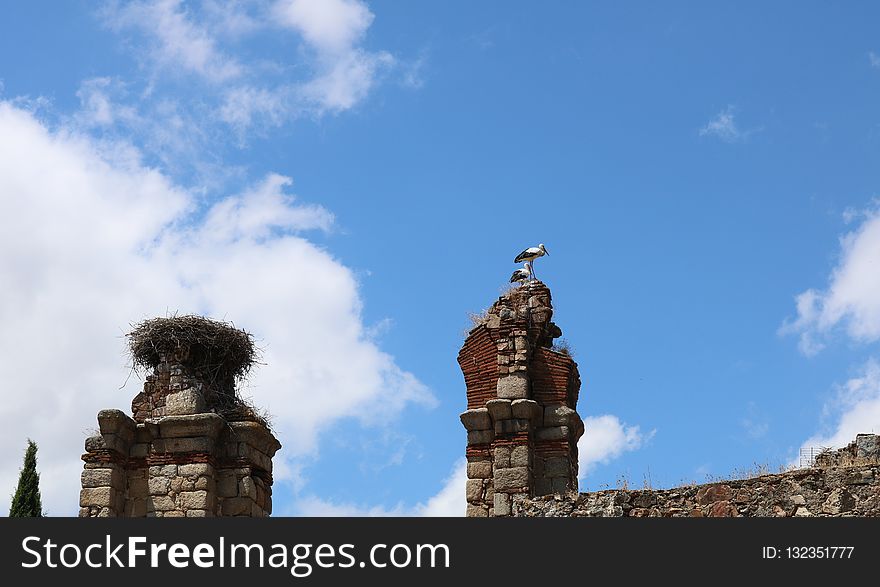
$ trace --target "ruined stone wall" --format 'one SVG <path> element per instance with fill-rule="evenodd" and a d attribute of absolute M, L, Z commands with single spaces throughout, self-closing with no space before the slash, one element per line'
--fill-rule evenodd
<path fill-rule="evenodd" d="M 525 495 L 516 496 L 512 504 L 512 515 L 524 517 L 741 517 L 880 516 L 880 436 L 864 434 L 857 437 L 856 441 L 841 450 L 825 453 L 824 458 L 817 458 L 816 466 L 746 479 L 681 487 L 665 490 L 610 490 L 579 494 L 573 493 L 531 498 Z"/>
<path fill-rule="evenodd" d="M 173 359 L 164 358 L 146 380 L 143 391 L 131 403 L 135 419 L 118 410 L 103 410 L 98 414 L 99 434 L 86 439 L 80 498 L 80 517 L 161 517 L 268 516 L 271 512 L 272 458 L 281 445 L 261 421 L 229 421 L 221 415 L 206 410 L 205 385 L 188 374 L 181 364 Z"/>
<path fill-rule="evenodd" d="M 880 516 L 880 435 L 860 434 L 844 449 L 819 453 L 812 467 L 753 478 L 659 490 L 610 490 L 579 494 L 577 490 L 578 460 L 577 443 L 585 428 L 576 410 L 581 381 L 576 364 L 569 355 L 553 348 L 553 342 L 562 332 L 552 320 L 551 291 L 540 281 L 532 281 L 501 296 L 468 335 L 458 357 L 467 390 L 467 410 L 459 416 L 467 432 L 466 514 L 470 517 L 516 516 L 529 517 L 591 516 L 606 517 L 737 517 Z"/>
<path fill-rule="evenodd" d="M 577 366 L 569 355 L 552 349 L 553 339 L 561 336 L 561 330 L 553 322 L 550 290 L 541 282 L 533 281 L 502 295 L 487 312 L 485 319 L 471 330 L 458 356 L 467 389 L 467 410 L 460 416 L 467 433 L 467 516 L 477 517 L 510 515 L 513 496 L 544 495 L 555 492 L 577 491 L 577 441 L 583 433 L 583 423 L 576 411 L 580 382 Z"/>
<path fill-rule="evenodd" d="M 880 436 L 873 434 L 858 434 L 853 442 L 838 450 L 826 450 L 817 455 L 815 459 L 815 465 L 821 467 L 829 467 L 867 464 L 880 462 Z"/>

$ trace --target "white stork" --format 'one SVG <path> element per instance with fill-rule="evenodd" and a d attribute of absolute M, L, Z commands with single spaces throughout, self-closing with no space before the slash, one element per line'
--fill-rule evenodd
<path fill-rule="evenodd" d="M 515 270 L 511 276 L 510 283 L 517 282 L 521 284 L 525 281 L 529 280 L 531 276 L 531 271 L 530 267 L 528 263 L 524 263 L 522 268 Z"/>
<path fill-rule="evenodd" d="M 529 266 L 531 277 L 536 278 L 533 267 L 533 261 L 538 258 L 549 254 L 543 243 L 542 243 L 535 247 L 530 247 L 521 252 L 513 261 L 517 263 L 525 261 Z"/>

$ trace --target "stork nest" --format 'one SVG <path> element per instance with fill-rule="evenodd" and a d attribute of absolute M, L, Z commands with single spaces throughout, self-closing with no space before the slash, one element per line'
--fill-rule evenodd
<path fill-rule="evenodd" d="M 210 388 L 210 395 L 235 397 L 236 384 L 244 380 L 258 359 L 258 353 L 251 334 L 228 323 L 193 315 L 149 319 L 136 324 L 126 336 L 133 365 L 137 369 L 149 370 L 154 368 L 163 360 L 172 360 L 181 365 Z"/>

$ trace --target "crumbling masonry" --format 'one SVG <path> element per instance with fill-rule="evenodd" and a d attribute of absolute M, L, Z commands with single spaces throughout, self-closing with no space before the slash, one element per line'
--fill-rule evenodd
<path fill-rule="evenodd" d="M 261 419 L 224 416 L 209 407 L 213 383 L 196 374 L 187 362 L 189 348 L 181 348 L 179 352 L 161 355 L 132 404 L 133 419 L 119 410 L 103 410 L 98 414 L 99 434 L 86 439 L 80 498 L 80 517 L 200 517 L 233 516 L 263 517 L 271 514 L 272 458 L 281 445 Z"/>
<path fill-rule="evenodd" d="M 880 436 L 873 434 L 859 434 L 854 441 L 844 448 L 819 454 L 813 466 L 748 478 L 660 490 L 648 489 L 637 490 L 615 489 L 580 494 L 574 493 L 538 497 L 516 503 L 513 515 L 525 517 L 880 517 Z"/>
<path fill-rule="evenodd" d="M 576 409 L 580 384 L 577 366 L 568 354 L 554 350 L 553 342 L 562 332 L 552 321 L 551 291 L 541 282 L 530 282 L 501 296 L 470 332 L 458 357 L 467 388 L 467 409 L 460 417 L 467 431 L 467 515 L 471 517 L 504 516 L 531 517 L 809 517 L 880 516 L 880 435 L 860 433 L 848 447 L 819 454 L 811 467 L 742 479 L 665 489 L 617 489 L 586 493 L 577 493 L 577 442 L 585 429 Z"/>
<path fill-rule="evenodd" d="M 469 334 L 457 358 L 467 386 L 467 411 L 461 414 L 461 420 L 467 431 L 467 515 L 471 517 L 509 516 L 514 503 L 528 497 L 577 491 L 578 456 L 577 443 L 584 430 L 583 423 L 576 411 L 580 382 L 577 365 L 567 353 L 554 350 L 552 341 L 563 333 L 553 322 L 550 290 L 541 281 L 532 281 L 501 296 Z"/>

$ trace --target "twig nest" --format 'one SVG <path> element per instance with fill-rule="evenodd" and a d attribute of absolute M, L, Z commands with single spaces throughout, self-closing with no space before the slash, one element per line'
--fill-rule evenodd
<path fill-rule="evenodd" d="M 194 315 L 186 315 L 148 319 L 134 325 L 132 330 L 126 335 L 133 364 L 137 368 L 148 370 L 156 367 L 163 362 L 172 361 L 181 365 L 215 393 L 234 395 L 236 384 L 244 379 L 257 360 L 257 352 L 251 334 L 228 323 Z"/>

